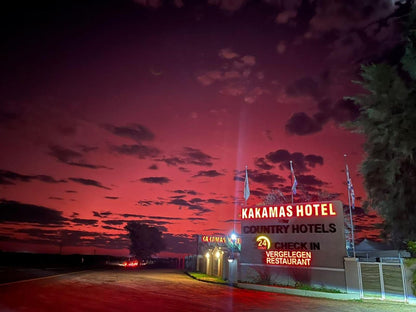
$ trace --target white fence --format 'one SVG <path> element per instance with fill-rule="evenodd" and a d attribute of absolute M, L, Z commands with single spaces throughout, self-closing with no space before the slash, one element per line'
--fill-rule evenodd
<path fill-rule="evenodd" d="M 359 262 L 359 273 L 361 298 L 366 299 L 377 299 L 386 300 L 384 299 L 407 302 L 406 281 L 404 267 L 402 259 L 398 258 L 380 258 L 380 262 Z"/>

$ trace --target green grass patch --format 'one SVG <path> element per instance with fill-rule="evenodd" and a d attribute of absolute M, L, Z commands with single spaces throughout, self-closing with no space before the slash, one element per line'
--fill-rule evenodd
<path fill-rule="evenodd" d="M 324 292 L 331 293 L 342 293 L 340 290 L 336 289 L 327 288 L 323 287 L 315 287 L 308 285 L 307 285 L 300 283 L 296 283 L 294 288 L 303 290 L 314 291 Z"/>
<path fill-rule="evenodd" d="M 415 295 L 416 297 L 416 258 L 408 258 L 407 260 L 406 258 L 404 262 L 406 266 L 412 273 L 411 274 L 411 280 L 413 295 Z"/>
<path fill-rule="evenodd" d="M 187 274 L 194 278 L 198 280 L 217 283 L 223 284 L 227 284 L 227 282 L 220 278 L 216 276 L 210 276 L 206 274 L 197 272 L 187 272 Z"/>

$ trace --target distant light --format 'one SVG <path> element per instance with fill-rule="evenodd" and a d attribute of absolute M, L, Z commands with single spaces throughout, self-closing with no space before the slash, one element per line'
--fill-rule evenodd
<path fill-rule="evenodd" d="M 209 252 L 207 252 L 205 256 L 207 257 L 205 258 L 209 258 L 210 256 Z"/>
<path fill-rule="evenodd" d="M 218 250 L 216 253 L 216 257 L 219 258 L 220 258 L 220 252 Z"/>
<path fill-rule="evenodd" d="M 231 236 L 231 240 L 234 241 L 237 239 L 237 235 L 234 233 L 232 233 Z"/>
<path fill-rule="evenodd" d="M 235 260 L 232 258 L 228 258 L 228 262 L 231 263 Z"/>

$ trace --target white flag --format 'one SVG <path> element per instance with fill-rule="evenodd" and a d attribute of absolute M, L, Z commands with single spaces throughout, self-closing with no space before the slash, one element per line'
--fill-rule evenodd
<path fill-rule="evenodd" d="M 351 197 L 351 206 L 354 210 L 355 208 L 355 194 L 349 172 L 348 165 L 346 165 L 346 167 L 347 183 L 350 199 Z"/>
<path fill-rule="evenodd" d="M 290 167 L 291 173 L 293 177 L 292 193 L 295 195 L 296 195 L 297 180 L 296 179 L 293 168 L 292 163 L 292 161 L 290 161 Z"/>
<path fill-rule="evenodd" d="M 250 195 L 249 183 L 248 179 L 247 166 L 246 167 L 245 177 L 244 190 L 244 198 L 247 203 L 247 201 Z"/>

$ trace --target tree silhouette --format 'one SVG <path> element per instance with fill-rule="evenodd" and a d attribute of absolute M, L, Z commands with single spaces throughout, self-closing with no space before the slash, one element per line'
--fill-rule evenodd
<path fill-rule="evenodd" d="M 162 233 L 155 227 L 151 227 L 145 224 L 136 221 L 132 221 L 127 224 L 125 228 L 128 232 L 129 240 L 130 238 L 131 243 L 129 247 L 130 253 L 139 259 L 148 259 L 153 255 L 165 249 L 165 243 L 162 237 Z"/>
<path fill-rule="evenodd" d="M 414 9 L 403 17 L 407 19 L 406 23 L 404 41 L 406 45 L 405 52 L 400 61 L 393 65 L 381 64 L 374 64 L 362 67 L 361 76 L 363 80 L 356 82 L 369 92 L 352 98 L 360 109 L 360 114 L 357 120 L 352 123 L 352 128 L 364 134 L 366 138 L 365 148 L 366 158 L 361 167 L 368 198 L 366 205 L 375 208 L 384 218 L 384 234 L 397 246 L 408 240 L 416 240 L 416 234 L 416 118 L 416 13 Z"/>

